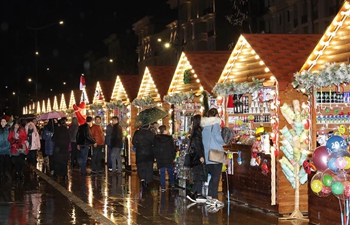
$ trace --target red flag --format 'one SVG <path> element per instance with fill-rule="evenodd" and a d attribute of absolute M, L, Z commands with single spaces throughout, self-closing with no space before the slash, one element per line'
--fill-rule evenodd
<path fill-rule="evenodd" d="M 85 84 L 85 79 L 83 75 L 80 77 L 80 90 L 83 90 L 84 89 L 86 85 Z"/>

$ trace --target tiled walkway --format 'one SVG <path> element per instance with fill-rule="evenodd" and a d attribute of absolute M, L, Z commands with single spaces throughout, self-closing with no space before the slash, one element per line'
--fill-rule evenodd
<path fill-rule="evenodd" d="M 224 198 L 223 194 L 219 194 L 219 199 L 225 202 L 225 206 L 216 213 L 210 213 L 204 204 L 193 204 L 179 194 L 180 189 L 172 190 L 168 189 L 162 193 L 159 188 L 159 181 L 155 180 L 149 187 L 147 191 L 140 192 L 140 186 L 136 172 L 128 172 L 112 175 L 107 171 L 102 174 L 90 176 L 81 176 L 79 170 L 70 170 L 68 180 L 54 180 L 47 176 L 45 169 L 40 166 L 35 172 L 26 172 L 24 181 L 9 180 L 0 184 L 0 224 L 91 224 L 160 225 L 168 225 L 177 224 L 186 225 L 211 224 L 226 225 L 230 224 L 237 225 L 251 225 L 292 224 L 305 225 L 309 223 L 298 221 L 281 221 L 275 214 L 265 213 L 258 209 L 249 207 L 232 201 L 228 203 Z"/>

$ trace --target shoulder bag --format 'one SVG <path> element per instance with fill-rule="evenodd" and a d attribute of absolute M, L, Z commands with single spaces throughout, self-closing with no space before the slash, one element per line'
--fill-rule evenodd
<path fill-rule="evenodd" d="M 192 167 L 198 165 L 199 160 L 197 160 L 197 156 L 193 145 L 192 144 L 192 137 L 191 139 L 186 152 L 185 153 L 184 166 L 188 167 Z"/>
<path fill-rule="evenodd" d="M 211 132 L 209 144 L 209 153 L 208 160 L 213 162 L 222 163 L 223 163 L 225 154 L 225 152 L 221 150 L 213 149 L 210 148 L 211 141 L 212 135 L 213 126 L 212 124 L 211 131 Z"/>

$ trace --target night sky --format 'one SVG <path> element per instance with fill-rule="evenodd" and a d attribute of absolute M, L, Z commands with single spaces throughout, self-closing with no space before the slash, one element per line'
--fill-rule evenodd
<path fill-rule="evenodd" d="M 171 9 L 165 0 L 150 0 L 146 1 L 134 0 L 123 1 L 117 0 L 103 0 L 99 1 L 87 0 L 36 0 L 32 1 L 24 0 L 0 0 L 0 51 L 2 62 L 0 67 L 1 79 L 0 91 L 2 102 L 4 97 L 20 88 L 22 96 L 28 93 L 35 93 L 35 86 L 27 82 L 28 77 L 35 78 L 35 32 L 32 28 L 37 28 L 37 45 L 40 54 L 38 60 L 38 77 L 40 89 L 63 88 L 62 82 L 67 81 L 66 89 L 70 90 L 79 86 L 79 75 L 84 72 L 84 54 L 90 50 L 99 51 L 103 46 L 103 40 L 112 33 L 123 34 L 133 34 L 132 24 L 147 15 L 156 15 L 160 17 L 167 15 Z M 47 26 L 61 20 L 65 21 L 63 26 L 57 25 Z M 4 88 L 8 84 L 8 89 Z M 50 70 L 46 71 L 48 66 Z"/>

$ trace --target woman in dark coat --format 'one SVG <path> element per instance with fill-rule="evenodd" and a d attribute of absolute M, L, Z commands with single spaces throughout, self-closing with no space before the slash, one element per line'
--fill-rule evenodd
<path fill-rule="evenodd" d="M 62 177 L 64 180 L 67 176 L 67 168 L 69 157 L 69 151 L 70 137 L 68 128 L 66 124 L 65 119 L 61 119 L 60 121 L 59 119 L 59 126 L 56 128 L 52 138 L 52 140 L 54 143 L 54 148 L 53 157 L 52 157 L 54 161 L 54 175 L 57 176 Z"/>
<path fill-rule="evenodd" d="M 171 188 L 174 188 L 174 179 L 173 162 L 175 158 L 176 151 L 174 143 L 172 136 L 167 134 L 165 125 L 162 125 L 158 127 L 160 133 L 155 136 L 155 145 L 153 149 L 154 150 L 154 154 L 160 174 L 160 179 L 161 191 L 164 192 L 165 190 L 165 185 L 166 181 L 165 176 L 165 171 L 167 171 L 169 179 L 169 184 Z"/>
<path fill-rule="evenodd" d="M 153 181 L 153 167 L 154 157 L 153 150 L 155 135 L 152 131 L 149 130 L 149 124 L 142 126 L 140 129 L 136 130 L 133 136 L 132 143 L 136 149 L 136 162 L 138 175 L 141 182 L 142 187 L 145 189 L 147 188 L 147 183 L 149 183 Z"/>
<path fill-rule="evenodd" d="M 201 116 L 197 114 L 197 115 L 193 116 L 192 120 L 192 124 L 191 145 L 196 153 L 195 162 L 196 165 L 191 168 L 192 169 L 193 177 L 193 181 L 194 183 L 192 184 L 191 193 L 187 195 L 187 198 L 193 202 L 200 203 L 204 203 L 206 202 L 206 198 L 201 195 L 203 182 L 207 182 L 207 175 L 205 167 L 204 151 L 204 147 L 202 141 L 202 127 L 200 126 L 201 122 Z"/>

